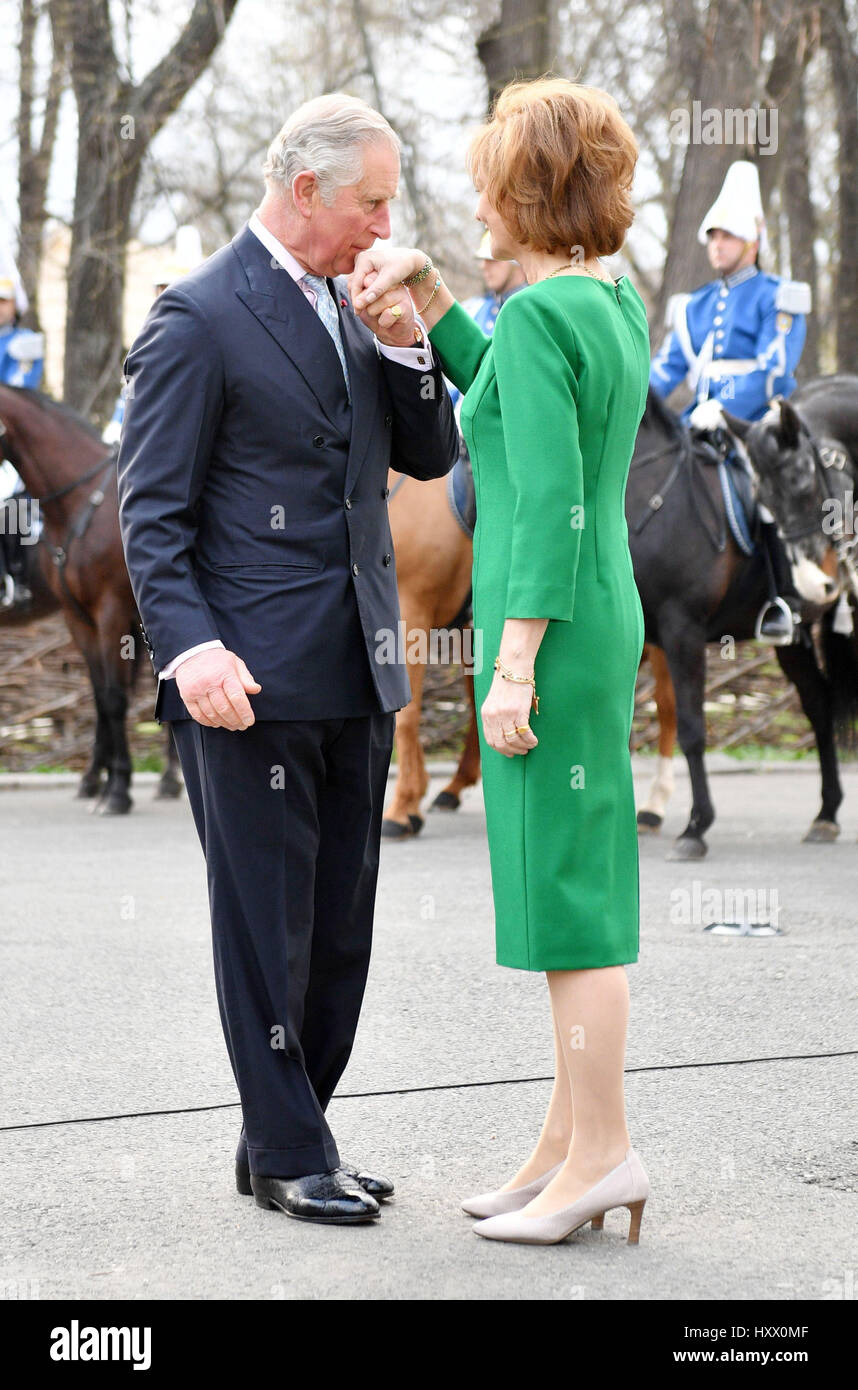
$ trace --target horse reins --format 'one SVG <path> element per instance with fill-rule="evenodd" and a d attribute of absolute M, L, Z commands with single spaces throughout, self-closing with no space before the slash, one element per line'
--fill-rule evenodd
<path fill-rule="evenodd" d="M 661 508 L 668 493 L 686 464 L 691 463 L 692 467 L 689 473 L 689 490 L 694 507 L 702 527 L 714 549 L 719 553 L 723 551 L 726 544 L 726 530 L 722 527 L 719 534 L 713 535 L 701 510 L 694 484 L 695 473 L 693 466 L 696 461 L 694 446 L 689 434 L 685 433 L 681 438 L 632 462 L 631 466 L 633 470 L 668 457 L 676 451 L 678 456 L 661 488 L 651 495 L 640 518 L 632 527 L 634 533 L 639 535 L 648 520 Z M 714 520 L 717 526 L 718 516 L 709 492 L 703 489 L 712 511 Z"/>

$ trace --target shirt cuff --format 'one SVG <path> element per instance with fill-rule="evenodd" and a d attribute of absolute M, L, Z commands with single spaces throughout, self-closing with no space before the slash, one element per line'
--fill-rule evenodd
<path fill-rule="evenodd" d="M 215 639 L 204 642 L 184 651 L 174 658 L 159 674 L 159 680 L 173 678 L 178 667 L 183 661 L 204 650 L 224 647 L 224 643 L 219 639 Z"/>
<path fill-rule="evenodd" d="M 415 315 L 415 323 L 422 331 L 425 347 L 396 347 L 385 344 L 376 339 L 377 347 L 379 353 L 394 362 L 424 371 L 434 366 L 434 360 L 433 351 L 429 341 L 429 335 L 423 320 Z"/>

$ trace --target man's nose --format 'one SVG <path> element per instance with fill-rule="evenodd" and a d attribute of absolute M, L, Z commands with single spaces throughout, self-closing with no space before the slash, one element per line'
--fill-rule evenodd
<path fill-rule="evenodd" d="M 385 240 L 389 239 L 391 235 L 391 224 L 389 208 L 385 206 L 377 211 L 372 223 L 370 229 L 378 239 Z"/>

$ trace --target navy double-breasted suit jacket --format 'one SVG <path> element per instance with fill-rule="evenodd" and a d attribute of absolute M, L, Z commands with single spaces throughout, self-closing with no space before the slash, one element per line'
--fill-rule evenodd
<path fill-rule="evenodd" d="M 410 701 L 410 688 L 401 652 L 394 662 L 384 632 L 396 632 L 400 615 L 387 500 L 389 467 L 423 480 L 447 474 L 458 454 L 455 423 L 438 364 L 422 371 L 379 356 L 373 336 L 353 313 L 343 281 L 328 281 L 337 305 L 349 371 L 351 406 L 333 340 L 297 285 L 246 225 L 230 243 L 157 298 L 125 361 L 126 407 L 118 458 L 119 512 L 125 556 L 148 650 L 157 672 L 186 649 L 216 637 L 243 659 L 263 690 L 250 698 L 257 719 L 326 719 L 395 711 Z M 160 681 L 154 717 L 168 721 L 189 717 L 174 680 Z"/>

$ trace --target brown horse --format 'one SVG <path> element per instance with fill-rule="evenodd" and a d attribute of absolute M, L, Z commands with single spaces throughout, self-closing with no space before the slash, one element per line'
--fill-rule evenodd
<path fill-rule="evenodd" d="M 93 427 L 71 409 L 34 390 L 0 385 L 0 452 L 18 472 L 42 520 L 43 530 L 30 558 L 28 582 L 33 591 L 33 603 L 0 612 L 0 622 L 6 625 L 27 622 L 61 608 L 72 637 L 84 656 L 91 680 L 97 716 L 93 754 L 78 788 L 78 797 L 97 798 L 94 808 L 99 814 L 123 814 L 130 809 L 131 762 L 126 731 L 128 700 L 136 679 L 140 658 L 139 620 L 124 560 L 118 521 L 115 457 Z M 159 784 L 158 797 L 175 797 L 181 793 L 177 759 L 168 727 L 167 732 L 167 765 Z M 101 771 L 108 775 L 102 786 Z"/>
<path fill-rule="evenodd" d="M 411 702 L 397 714 L 395 740 L 398 770 L 393 797 L 383 820 L 382 833 L 387 838 L 404 838 L 419 832 L 424 823 L 420 808 L 429 784 L 419 733 L 426 662 L 431 646 L 430 634 L 444 632 L 464 634 L 463 614 L 471 588 L 472 542 L 455 519 L 447 500 L 447 476 L 414 485 L 413 481 L 391 470 L 388 481 L 390 488 L 390 523 L 396 558 L 398 590 L 412 692 Z M 472 678 L 465 669 L 466 687 L 472 712 L 465 747 L 456 772 L 429 809 L 448 810 L 458 809 L 461 791 L 479 781 L 480 763 Z"/>

